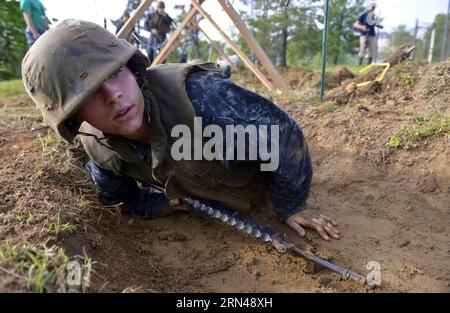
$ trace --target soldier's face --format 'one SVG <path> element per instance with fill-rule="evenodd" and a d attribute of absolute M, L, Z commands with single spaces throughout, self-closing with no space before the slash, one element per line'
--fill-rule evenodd
<path fill-rule="evenodd" d="M 122 67 L 119 71 L 115 73 L 99 87 L 95 93 L 85 100 L 77 114 L 78 118 L 89 123 L 96 128 L 106 133 L 124 136 L 125 137 L 133 137 L 143 124 L 144 118 L 144 98 L 135 78 L 131 71 L 126 67 Z"/>

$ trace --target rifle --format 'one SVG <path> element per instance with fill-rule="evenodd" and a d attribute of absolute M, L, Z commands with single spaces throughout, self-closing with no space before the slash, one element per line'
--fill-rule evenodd
<path fill-rule="evenodd" d="M 276 248 L 280 253 L 284 253 L 288 252 L 294 255 L 303 257 L 308 260 L 320 265 L 340 275 L 343 279 L 356 281 L 363 285 L 366 283 L 366 278 L 353 271 L 338 266 L 304 251 L 291 242 L 285 239 L 284 235 L 260 223 L 245 215 L 224 207 L 223 206 L 215 208 L 200 201 L 186 198 L 180 198 L 181 202 L 192 211 L 198 214 L 209 217 L 229 225 L 238 230 L 246 233 L 250 236 L 266 244 L 269 244 Z M 152 184 L 151 186 L 164 193 L 164 188 Z"/>

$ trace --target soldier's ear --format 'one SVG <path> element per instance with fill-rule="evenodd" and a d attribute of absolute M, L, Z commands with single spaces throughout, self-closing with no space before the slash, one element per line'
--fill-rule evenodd
<path fill-rule="evenodd" d="M 74 115 L 74 116 L 71 117 L 64 122 L 66 128 L 71 132 L 76 134 L 84 121 Z"/>
<path fill-rule="evenodd" d="M 70 126 L 71 125 L 75 126 L 80 125 L 84 122 L 84 120 L 77 112 L 76 114 L 71 116 L 66 122 L 66 125 Z"/>

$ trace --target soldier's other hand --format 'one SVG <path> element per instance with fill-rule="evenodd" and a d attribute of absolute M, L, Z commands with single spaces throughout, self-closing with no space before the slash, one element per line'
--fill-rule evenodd
<path fill-rule="evenodd" d="M 188 211 L 188 210 L 181 202 L 179 198 L 173 198 L 175 199 L 170 199 L 169 204 L 172 208 L 173 210 L 178 211 Z"/>
<path fill-rule="evenodd" d="M 292 215 L 287 219 L 285 223 L 293 229 L 302 237 L 306 236 L 306 232 L 305 228 L 308 228 L 317 231 L 321 237 L 325 240 L 329 241 L 330 237 L 337 240 L 341 239 L 341 233 L 336 227 L 338 224 L 333 220 L 321 214 L 317 215 L 302 211 Z"/>

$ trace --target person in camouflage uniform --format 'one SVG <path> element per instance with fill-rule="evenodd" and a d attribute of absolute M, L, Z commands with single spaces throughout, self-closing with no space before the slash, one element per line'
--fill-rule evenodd
<path fill-rule="evenodd" d="M 101 200 L 106 204 L 121 204 L 124 212 L 152 218 L 164 215 L 172 210 L 181 208 L 179 198 L 188 197 L 227 206 L 244 213 L 259 204 L 266 194 L 280 221 L 290 226 L 302 237 L 308 228 L 315 230 L 326 240 L 341 238 L 335 222 L 323 215 L 315 215 L 303 210 L 311 186 L 312 167 L 307 145 L 300 128 L 291 117 L 268 99 L 241 87 L 224 77 L 213 63 L 160 65 L 147 69 L 150 61 L 127 41 L 117 38 L 97 24 L 79 20 L 65 20 L 50 30 L 31 48 L 23 60 L 22 73 L 25 88 L 49 125 L 59 136 L 71 143 L 78 134 L 90 161 L 85 165 L 95 184 L 99 187 Z M 185 125 L 189 130 L 195 129 L 194 117 L 202 117 L 203 127 L 211 125 L 224 129 L 230 125 L 254 126 L 267 125 L 279 125 L 279 165 L 270 172 L 260 171 L 260 165 L 265 162 L 262 158 L 239 160 L 174 159 L 171 152 L 174 142 L 172 131 L 178 125 Z M 151 185 L 164 187 L 165 193 L 154 192 Z"/>
<path fill-rule="evenodd" d="M 152 62 L 159 50 L 163 48 L 166 43 L 167 39 L 167 34 L 170 30 L 172 25 L 174 22 L 172 18 L 166 13 L 165 8 L 165 4 L 163 1 L 159 1 L 157 5 L 156 11 L 150 14 L 147 21 L 147 27 L 151 33 L 149 40 L 149 43 L 147 51 L 147 55 L 151 63 Z"/>

